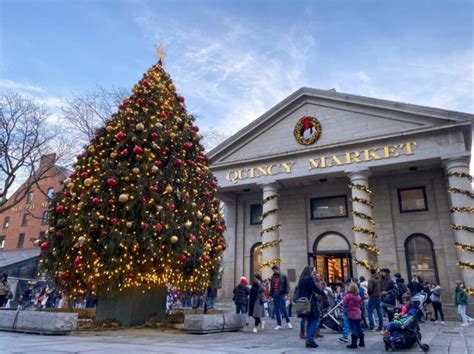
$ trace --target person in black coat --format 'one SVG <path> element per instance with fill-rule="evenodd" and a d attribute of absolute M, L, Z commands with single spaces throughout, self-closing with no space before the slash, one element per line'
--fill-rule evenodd
<path fill-rule="evenodd" d="M 247 278 L 243 277 L 241 277 L 240 282 L 234 289 L 233 293 L 234 295 L 233 299 L 236 306 L 236 313 L 239 314 L 245 314 L 247 313 L 248 301 L 250 290 L 249 292 L 248 282 Z"/>
<path fill-rule="evenodd" d="M 423 280 L 416 275 L 414 275 L 411 281 L 407 286 L 407 287 L 410 291 L 410 293 L 412 297 L 419 293 L 423 290 Z"/>
<path fill-rule="evenodd" d="M 314 268 L 311 266 L 306 266 L 303 270 L 300 276 L 299 283 L 298 281 L 299 298 L 305 297 L 311 300 L 311 311 L 306 317 L 308 324 L 306 339 L 306 347 L 310 347 L 314 348 L 318 347 L 315 341 L 315 334 L 319 324 L 320 316 L 320 311 L 318 301 L 318 295 L 324 296 L 325 295 L 324 291 L 317 286 L 314 277 Z"/>

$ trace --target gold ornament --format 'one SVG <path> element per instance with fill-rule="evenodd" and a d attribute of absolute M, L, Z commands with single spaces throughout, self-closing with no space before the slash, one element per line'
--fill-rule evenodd
<path fill-rule="evenodd" d="M 138 174 L 140 171 L 140 169 L 136 167 L 132 169 L 132 171 L 134 174 Z"/>
<path fill-rule="evenodd" d="M 106 127 L 106 131 L 110 133 L 110 132 L 114 131 L 114 127 L 109 125 Z"/>
<path fill-rule="evenodd" d="M 84 180 L 84 184 L 86 187 L 90 187 L 93 183 L 93 179 L 92 178 L 88 178 Z"/>
<path fill-rule="evenodd" d="M 159 170 L 159 168 L 157 166 L 153 165 L 151 169 L 151 170 L 153 173 L 157 173 Z"/>
<path fill-rule="evenodd" d="M 162 123 L 159 122 L 155 124 L 155 126 L 157 129 L 158 130 L 162 130 L 163 126 Z"/>
<path fill-rule="evenodd" d="M 201 219 L 203 216 L 202 212 L 198 210 L 196 213 L 198 219 Z"/>
<path fill-rule="evenodd" d="M 75 186 L 74 183 L 71 182 L 67 184 L 67 188 L 70 190 L 72 190 L 74 187 Z"/>
<path fill-rule="evenodd" d="M 167 185 L 164 192 L 163 191 L 163 195 L 165 195 L 173 192 L 173 187 L 171 185 Z"/>
<path fill-rule="evenodd" d="M 144 129 L 145 128 L 143 123 L 137 123 L 135 127 L 137 131 L 143 131 Z"/>
<path fill-rule="evenodd" d="M 94 153 L 95 151 L 94 145 L 93 147 L 92 145 L 88 147 L 88 152 L 90 153 Z"/>
<path fill-rule="evenodd" d="M 78 239 L 78 243 L 82 246 L 86 240 L 84 236 L 80 236 Z"/>
<path fill-rule="evenodd" d="M 187 229 L 191 228 L 192 224 L 192 222 L 188 220 L 188 221 L 185 222 L 185 226 Z"/>
<path fill-rule="evenodd" d="M 99 220 L 104 220 L 105 217 L 103 215 L 99 215 Z"/>
<path fill-rule="evenodd" d="M 129 221 L 126 223 L 126 227 L 129 228 L 131 228 L 133 225 L 133 223 Z"/>
<path fill-rule="evenodd" d="M 118 153 L 114 151 L 114 153 L 113 151 L 110 155 L 110 158 L 115 159 L 118 155 Z"/>
<path fill-rule="evenodd" d="M 208 216 L 204 216 L 203 220 L 204 224 L 210 224 L 211 220 L 212 219 Z"/>
<path fill-rule="evenodd" d="M 129 199 L 129 195 L 124 193 L 125 194 L 120 194 L 119 199 L 120 202 L 122 203 L 126 203 Z"/>
<path fill-rule="evenodd" d="M 172 237 L 171 235 L 170 241 L 173 245 L 174 244 L 178 242 L 178 237 L 174 235 Z"/>

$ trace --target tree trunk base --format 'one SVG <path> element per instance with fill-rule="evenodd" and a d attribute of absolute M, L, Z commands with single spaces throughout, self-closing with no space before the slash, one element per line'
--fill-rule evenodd
<path fill-rule="evenodd" d="M 144 324 L 150 317 L 155 316 L 162 321 L 165 317 L 166 313 L 166 305 L 167 287 L 154 287 L 149 290 L 146 286 L 135 288 L 130 288 L 114 294 L 107 294 L 104 292 L 99 292 L 96 314 L 96 320 L 115 319 L 125 326 L 135 326 Z"/>

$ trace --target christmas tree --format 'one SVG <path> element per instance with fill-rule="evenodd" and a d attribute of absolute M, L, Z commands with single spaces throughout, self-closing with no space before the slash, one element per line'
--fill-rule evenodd
<path fill-rule="evenodd" d="M 50 225 L 45 237 L 39 243 L 42 250 L 40 266 L 74 296 L 96 288 L 105 289 L 110 292 L 134 286 L 171 284 L 182 290 L 202 291 L 215 276 L 226 246 L 223 236 L 224 227 L 217 197 L 217 183 L 208 167 L 208 162 L 200 141 L 199 128 L 193 124 L 195 118 L 186 112 L 184 98 L 178 95 L 174 84 L 163 68 L 160 61 L 148 70 L 133 88 L 131 97 L 125 99 L 104 127 L 100 128 L 75 163 L 73 172 L 65 182 L 64 188 L 51 202 Z"/>

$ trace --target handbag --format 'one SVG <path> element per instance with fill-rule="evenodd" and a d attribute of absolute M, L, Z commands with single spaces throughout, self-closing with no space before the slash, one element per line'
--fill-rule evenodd
<path fill-rule="evenodd" d="M 295 311 L 297 315 L 304 316 L 311 314 L 312 310 L 311 302 L 313 297 L 313 293 L 312 293 L 310 298 L 304 297 L 300 297 L 296 300 L 295 305 Z"/>

